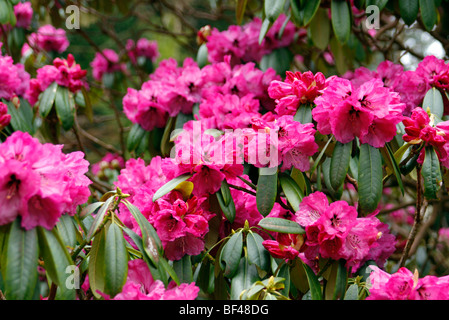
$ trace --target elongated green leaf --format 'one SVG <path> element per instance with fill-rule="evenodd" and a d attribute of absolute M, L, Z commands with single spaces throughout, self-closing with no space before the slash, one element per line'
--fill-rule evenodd
<path fill-rule="evenodd" d="M 273 23 L 267 18 L 265 18 L 262 23 L 261 29 L 260 30 L 259 37 L 258 41 L 259 45 L 262 44 L 264 38 L 268 31 L 271 27 Z"/>
<path fill-rule="evenodd" d="M 280 184 L 283 191 L 288 201 L 294 210 L 295 212 L 299 210 L 299 206 L 304 196 L 304 195 L 302 191 L 296 182 L 289 176 L 285 174 L 281 174 L 279 178 Z"/>
<path fill-rule="evenodd" d="M 280 218 L 271 217 L 267 217 L 260 220 L 258 225 L 266 230 L 275 232 L 293 234 L 303 234 L 306 232 L 305 231 L 297 222 Z"/>
<path fill-rule="evenodd" d="M 176 119 L 175 117 L 169 117 L 165 126 L 165 127 L 161 140 L 160 144 L 160 148 L 162 155 L 162 156 L 166 156 L 170 155 L 170 150 L 172 146 L 173 142 L 170 142 L 170 136 L 175 127 Z"/>
<path fill-rule="evenodd" d="M 304 14 L 302 2 L 301 0 L 290 0 L 291 16 L 292 21 L 293 21 L 296 26 L 300 27 L 304 26 Z"/>
<path fill-rule="evenodd" d="M 306 105 L 300 105 L 294 117 L 294 120 L 299 122 L 303 124 L 310 123 L 312 123 L 312 107 L 308 104 L 304 104 Z"/>
<path fill-rule="evenodd" d="M 231 286 L 230 299 L 233 300 L 239 300 L 240 295 L 243 291 L 251 286 L 255 281 L 259 280 L 259 278 L 256 266 L 250 263 L 248 257 L 244 256 L 240 261 L 237 271 L 231 282 Z"/>
<path fill-rule="evenodd" d="M 225 244 L 222 249 L 220 256 L 220 263 L 223 273 L 225 277 L 232 278 L 235 274 L 239 266 L 240 260 L 242 255 L 243 245 L 243 235 L 241 230 L 233 234 Z"/>
<path fill-rule="evenodd" d="M 331 21 L 334 33 L 339 43 L 343 44 L 347 42 L 349 39 L 352 24 L 350 10 L 349 6 L 347 1 L 341 0 L 331 0 Z"/>
<path fill-rule="evenodd" d="M 229 203 L 226 205 L 225 195 L 221 192 L 220 191 L 216 193 L 216 194 L 218 202 L 223 213 L 227 220 L 231 223 L 233 223 L 235 218 L 236 213 L 235 204 L 229 193 L 229 197 L 228 199 Z"/>
<path fill-rule="evenodd" d="M 75 225 L 71 216 L 67 214 L 63 214 L 60 218 L 59 222 L 57 224 L 57 228 L 66 246 L 73 249 L 75 247 L 77 239 L 76 238 L 76 232 Z"/>
<path fill-rule="evenodd" d="M 357 284 L 353 284 L 349 286 L 348 289 L 345 294 L 344 299 L 345 300 L 358 300 L 358 286 Z"/>
<path fill-rule="evenodd" d="M 142 233 L 142 238 L 144 250 L 155 266 L 158 266 L 159 261 L 161 256 L 163 256 L 163 250 L 162 243 L 153 226 L 149 222 L 142 214 L 138 208 L 126 200 L 125 199 L 124 203 L 137 222 Z"/>
<path fill-rule="evenodd" d="M 430 89 L 429 89 L 424 97 L 423 104 L 422 106 L 424 110 L 430 109 L 430 112 L 440 119 L 442 118 L 444 110 L 444 107 L 443 98 L 439 90 L 434 87 Z"/>
<path fill-rule="evenodd" d="M 95 217 L 86 237 L 87 242 L 91 242 L 92 238 L 103 221 L 109 207 L 115 197 L 111 196 L 104 203 L 98 211 Z"/>
<path fill-rule="evenodd" d="M 313 271 L 307 264 L 303 263 L 303 266 L 306 273 L 310 289 L 311 299 L 314 300 L 323 300 L 323 295 L 320 283 L 318 279 L 318 278 Z"/>
<path fill-rule="evenodd" d="M 352 141 L 348 143 L 344 144 L 337 141 L 333 153 L 331 160 L 330 166 L 330 170 L 329 174 L 330 182 L 334 190 L 338 190 L 343 183 L 346 177 L 349 168 L 350 158 L 351 160 Z"/>
<path fill-rule="evenodd" d="M 7 0 L 0 0 L 0 24 L 5 24 L 9 23 L 11 19 L 10 16 L 11 15 L 11 11 L 14 12 L 11 3 Z"/>
<path fill-rule="evenodd" d="M 331 23 L 328 16 L 326 9 L 319 8 L 314 17 L 311 21 L 309 27 L 311 33 L 311 37 L 312 41 L 315 45 L 317 47 L 322 50 L 325 50 L 328 46 L 330 38 L 331 27 Z"/>
<path fill-rule="evenodd" d="M 58 86 L 56 93 L 55 100 L 55 105 L 56 113 L 62 125 L 63 129 L 67 131 L 72 128 L 74 123 L 75 117 L 75 107 L 73 95 L 69 91 L 67 87 Z"/>
<path fill-rule="evenodd" d="M 330 170 L 331 158 L 326 158 L 324 162 L 322 163 L 322 167 L 323 179 L 326 186 L 329 191 L 333 196 L 334 198 L 339 199 L 341 198 L 343 190 L 343 184 L 341 184 L 340 188 L 336 190 L 334 189 L 333 188 L 330 182 Z"/>
<path fill-rule="evenodd" d="M 56 228 L 54 228 L 50 231 L 42 227 L 37 227 L 39 242 L 39 249 L 42 254 L 44 262 L 44 267 L 51 282 L 58 286 L 55 298 L 57 300 L 74 300 L 76 297 L 76 286 L 73 286 L 73 276 L 71 270 L 75 266 Z"/>
<path fill-rule="evenodd" d="M 424 185 L 424 196 L 429 199 L 437 199 L 437 193 L 440 188 L 440 184 L 442 180 L 441 172 L 440 169 L 440 165 L 438 157 L 433 147 L 429 146 L 425 150 L 425 158 L 422 165 L 422 174 Z"/>
<path fill-rule="evenodd" d="M 236 11 L 236 20 L 238 25 L 240 25 L 242 22 L 246 8 L 247 4 L 247 0 L 237 0 Z"/>
<path fill-rule="evenodd" d="M 53 82 L 41 95 L 39 99 L 39 114 L 43 117 L 45 118 L 49 113 L 55 101 L 57 89 L 58 89 L 58 86 L 56 82 Z"/>
<path fill-rule="evenodd" d="M 107 231 L 105 244 L 104 263 L 105 285 L 105 293 L 106 293 L 113 297 L 122 290 L 122 288 L 126 281 L 128 270 L 128 257 L 125 242 L 122 231 L 119 226 L 112 222 Z"/>
<path fill-rule="evenodd" d="M 395 176 L 401 191 L 401 192 L 403 196 L 405 192 L 401 175 L 400 169 L 396 159 L 393 153 L 389 144 L 387 142 L 386 144 L 386 148 L 388 152 L 389 158 L 393 168 Z"/>
<path fill-rule="evenodd" d="M 4 275 L 4 291 L 5 295 L 8 300 L 28 300 L 32 298 L 34 293 L 38 278 L 37 266 L 38 262 L 38 241 L 36 229 L 25 230 L 20 227 L 20 219 L 16 219 L 11 226 L 7 242 L 7 246 L 5 250 L 6 260 Z"/>
<path fill-rule="evenodd" d="M 360 152 L 358 176 L 358 183 L 359 203 L 363 211 L 366 213 L 372 212 L 376 209 L 381 198 L 383 186 L 382 183 L 383 176 L 382 167 L 382 158 L 379 150 L 367 144 L 362 144 L 360 147 Z"/>
<path fill-rule="evenodd" d="M 431 31 L 436 23 L 437 23 L 437 15 L 436 8 L 434 0 L 419 0 L 419 5 L 421 14 L 421 18 L 426 30 Z"/>
<path fill-rule="evenodd" d="M 169 181 L 160 188 L 157 190 L 153 196 L 152 201 L 154 202 L 158 199 L 167 194 L 178 186 L 181 182 L 185 181 L 191 177 L 192 177 L 192 174 L 183 174 Z"/>
<path fill-rule="evenodd" d="M 148 133 L 138 124 L 134 124 L 131 128 L 127 138 L 127 147 L 128 151 L 135 151 L 138 147 L 146 135 Z"/>
<path fill-rule="evenodd" d="M 259 175 L 256 192 L 256 202 L 258 210 L 263 216 L 267 216 L 271 211 L 274 205 L 277 196 L 277 192 L 278 176 L 277 171 L 273 174 L 268 174 L 267 169 L 262 167 L 259 171 Z"/>
<path fill-rule="evenodd" d="M 92 214 L 93 213 L 100 207 L 105 203 L 103 202 L 99 201 L 101 202 L 96 202 L 88 205 L 81 210 L 80 214 L 79 214 L 81 218 L 83 218 Z"/>
<path fill-rule="evenodd" d="M 419 0 L 401 0 L 403 1 L 398 1 L 399 5 L 399 8 L 401 16 L 405 23 L 410 26 L 412 24 L 416 21 L 419 10 Z"/>
<path fill-rule="evenodd" d="M 174 269 L 173 268 L 164 257 L 161 256 L 159 260 L 160 265 L 170 276 L 174 282 L 178 285 L 180 285 L 180 281 Z"/>
<path fill-rule="evenodd" d="M 11 101 L 4 101 L 8 109 L 8 114 L 12 115 L 10 123 L 14 130 L 19 131 L 28 132 L 33 135 L 34 129 L 32 121 L 32 117 L 30 120 L 26 115 L 24 109 L 29 107 L 29 112 L 31 112 L 31 107 L 25 103 L 23 104 L 17 109 Z"/>
<path fill-rule="evenodd" d="M 254 232 L 250 231 L 247 235 L 246 240 L 248 259 L 249 263 L 257 265 L 260 269 L 268 271 L 270 260 L 270 256 L 268 252 L 264 247 L 262 243 L 264 239 L 258 234 Z"/>
<path fill-rule="evenodd" d="M 177 275 L 181 283 L 189 283 L 193 282 L 192 264 L 190 255 L 185 255 L 184 257 L 179 260 L 173 262 L 173 268 Z"/>
<path fill-rule="evenodd" d="M 344 260 L 334 261 L 331 267 L 330 273 L 326 284 L 325 293 L 326 300 L 331 300 L 343 299 L 346 291 L 347 282 L 348 278 L 347 271 Z"/>
<path fill-rule="evenodd" d="M 278 75 L 285 75 L 285 72 L 289 70 L 293 57 L 292 53 L 287 48 L 283 47 L 274 50 L 267 54 L 263 56 L 260 62 L 260 68 L 263 72 L 270 68 L 274 69 Z"/>
<path fill-rule="evenodd" d="M 88 268 L 89 282 L 91 290 L 93 294 L 97 299 L 101 298 L 100 292 L 104 292 L 105 280 L 104 268 L 104 264 L 105 244 L 106 232 L 105 228 L 102 228 L 93 240 L 91 249 L 89 255 L 89 264 Z"/>
<path fill-rule="evenodd" d="M 268 20 L 273 23 L 278 18 L 282 11 L 285 3 L 285 0 L 265 0 L 264 3 L 264 9 L 265 15 Z"/>
<path fill-rule="evenodd" d="M 308 25 L 311 21 L 315 15 L 320 5 L 321 1 L 322 0 L 307 0 L 309 1 L 305 1 L 304 8 L 303 24 L 306 25 Z"/>

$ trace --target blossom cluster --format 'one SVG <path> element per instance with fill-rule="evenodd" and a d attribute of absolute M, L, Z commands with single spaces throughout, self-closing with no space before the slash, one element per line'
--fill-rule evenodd
<path fill-rule="evenodd" d="M 317 191 L 304 198 L 299 209 L 292 219 L 305 228 L 305 237 L 300 239 L 296 237 L 282 237 L 275 242 L 269 240 L 264 242 L 267 249 L 280 257 L 291 259 L 298 256 L 316 270 L 318 258 L 330 258 L 334 260 L 344 259 L 348 268 L 355 272 L 366 260 L 374 260 L 378 266 L 383 266 L 386 260 L 395 250 L 395 237 L 389 233 L 388 225 L 375 218 L 375 213 L 365 217 L 358 217 L 357 209 L 342 200 L 336 201 L 329 204 L 327 197 L 324 193 Z"/>
<path fill-rule="evenodd" d="M 89 164 L 84 158 L 84 153 L 79 151 L 66 154 L 62 152 L 62 145 L 54 145 L 49 143 L 41 144 L 38 139 L 32 137 L 27 133 L 16 131 L 0 145 L 0 225 L 8 224 L 20 216 L 22 227 L 28 230 L 37 226 L 41 226 L 50 230 L 55 226 L 62 214 L 75 214 L 77 206 L 86 203 L 90 195 L 89 186 L 91 182 L 84 174 L 88 171 Z"/>
<path fill-rule="evenodd" d="M 375 266 L 369 266 L 373 270 L 369 277 L 371 285 L 369 290 L 370 294 L 367 298 L 367 300 L 449 300 L 449 292 L 447 289 L 449 285 L 449 276 L 438 277 L 430 275 L 420 278 L 417 272 L 413 273 L 408 269 L 403 267 L 393 274 L 388 273 Z"/>
<path fill-rule="evenodd" d="M 60 28 L 56 28 L 49 24 L 48 25 L 44 25 L 38 28 L 37 32 L 31 33 L 28 37 L 28 42 L 22 50 L 25 51 L 29 48 L 33 49 L 33 51 L 38 53 L 43 51 L 47 52 L 51 52 L 62 53 L 67 49 L 70 44 L 67 37 L 65 29 Z"/>
<path fill-rule="evenodd" d="M 0 83 L 0 99 L 3 98 L 7 100 L 11 100 L 15 97 L 24 95 L 28 89 L 30 82 L 30 77 L 29 73 L 25 71 L 25 69 L 23 65 L 19 63 L 15 63 L 11 57 L 6 55 L 4 56 L 0 54 L 0 79 L 2 79 Z M 2 47 L 2 43 L 0 41 L 0 48 Z"/>
<path fill-rule="evenodd" d="M 36 78 L 31 79 L 29 88 L 25 95 L 31 105 L 35 105 L 39 98 L 40 93 L 44 92 L 54 81 L 60 86 L 67 87 L 71 92 L 76 93 L 83 87 L 87 87 L 87 83 L 85 79 L 87 72 L 86 70 L 81 69 L 80 65 L 76 63 L 73 54 L 68 54 L 67 59 L 55 58 L 52 65 L 46 65 L 38 69 Z"/>
<path fill-rule="evenodd" d="M 259 62 L 263 56 L 278 48 L 287 47 L 295 41 L 295 35 L 302 32 L 290 21 L 286 21 L 287 18 L 285 14 L 281 14 L 268 31 L 262 42 L 259 45 L 259 36 L 262 25 L 262 20 L 257 17 L 245 25 L 231 25 L 225 31 L 220 31 L 216 28 L 212 28 L 207 36 L 204 37 L 208 51 L 208 58 L 211 63 L 223 62 L 226 56 L 230 56 L 231 65 L 243 64 L 252 61 Z"/>

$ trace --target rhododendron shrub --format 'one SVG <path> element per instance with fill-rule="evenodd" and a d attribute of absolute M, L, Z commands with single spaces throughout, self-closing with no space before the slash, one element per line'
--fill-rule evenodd
<path fill-rule="evenodd" d="M 447 276 L 449 245 L 447 206 L 449 184 L 449 65 L 444 56 L 408 47 L 411 31 L 425 30 L 448 49 L 446 28 L 433 28 L 445 21 L 445 10 L 434 11 L 427 1 L 414 1 L 416 12 L 392 1 L 376 2 L 381 14 L 381 27 L 370 27 L 366 4 L 359 1 L 301 1 L 263 0 L 262 7 L 246 1 L 212 1 L 202 5 L 181 1 L 174 6 L 165 1 L 108 3 L 94 0 L 79 5 L 84 18 L 78 29 L 61 22 L 65 4 L 55 1 L 49 3 L 2 0 L 0 10 L 0 300 L 419 300 L 449 300 Z M 236 7 L 235 18 L 227 15 L 231 5 Z"/>

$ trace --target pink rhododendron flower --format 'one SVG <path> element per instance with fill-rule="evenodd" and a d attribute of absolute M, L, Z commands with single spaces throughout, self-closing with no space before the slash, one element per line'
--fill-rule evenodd
<path fill-rule="evenodd" d="M 13 59 L 9 56 L 4 56 L 0 55 L 0 79 L 2 79 L 0 83 L 0 99 L 3 98 L 7 100 L 10 100 L 15 97 L 24 95 L 30 84 L 30 76 L 25 70 L 23 64 L 14 64 Z"/>
<path fill-rule="evenodd" d="M 394 92 L 383 86 L 383 82 L 379 79 L 373 79 L 366 82 L 356 89 L 349 80 L 337 77 L 331 79 L 328 86 L 323 92 L 323 94 L 315 99 L 316 106 L 312 111 L 313 118 L 317 123 L 317 129 L 323 134 L 334 134 L 337 140 L 343 143 L 347 143 L 358 137 L 361 143 L 367 143 L 372 146 L 378 148 L 383 147 L 385 143 L 391 141 L 397 133 L 396 126 L 403 118 L 402 113 L 406 105 L 401 101 L 398 93 Z"/>
<path fill-rule="evenodd" d="M 369 290 L 370 294 L 366 299 L 369 300 L 445 300 L 449 299 L 449 292 L 448 288 L 449 284 L 449 276 L 439 277 L 429 275 L 422 278 L 420 278 L 416 270 L 414 274 L 405 267 L 400 268 L 396 273 L 392 274 L 387 273 L 376 266 L 371 265 L 370 268 L 373 270 L 370 275 L 369 279 L 371 283 L 371 286 Z"/>
<path fill-rule="evenodd" d="M 30 86 L 26 94 L 27 99 L 31 105 L 35 105 L 38 100 L 40 93 L 44 91 L 55 81 L 60 86 L 67 87 L 71 92 L 76 93 L 83 87 L 87 87 L 87 83 L 85 79 L 87 71 L 81 69 L 80 65 L 76 63 L 72 54 L 68 54 L 67 59 L 57 58 L 53 60 L 53 65 L 46 65 L 38 69 L 36 78 L 30 81 Z"/>
<path fill-rule="evenodd" d="M 276 80 L 272 81 L 268 89 L 268 92 L 271 98 L 276 99 L 276 113 L 280 115 L 295 115 L 299 107 L 304 104 L 313 103 L 314 99 L 321 94 L 322 90 L 326 87 L 326 80 L 323 74 L 319 72 L 314 75 L 312 72 L 308 71 L 303 73 L 287 71 L 286 74 L 286 79 L 284 82 Z"/>
<path fill-rule="evenodd" d="M 5 127 L 9 125 L 11 119 L 11 115 L 9 114 L 8 113 L 8 109 L 6 105 L 4 103 L 0 102 L 0 131 Z"/>
<path fill-rule="evenodd" d="M 296 258 L 299 254 L 299 251 L 294 248 L 290 246 L 286 246 L 274 240 L 264 240 L 263 243 L 262 243 L 266 250 L 268 250 L 271 255 L 275 258 L 277 258 L 287 260 L 292 260 Z"/>
<path fill-rule="evenodd" d="M 185 283 L 180 284 L 178 287 L 173 280 L 165 289 L 165 287 L 161 280 L 154 280 L 146 263 L 140 259 L 128 261 L 128 275 L 127 280 L 120 293 L 119 293 L 111 300 L 194 300 L 198 297 L 199 288 L 193 282 L 189 284 Z M 103 294 L 107 300 L 111 299 L 109 296 Z"/>
<path fill-rule="evenodd" d="M 114 50 L 110 49 L 105 49 L 101 52 L 96 52 L 94 58 L 90 64 L 92 68 L 92 74 L 95 80 L 101 82 L 103 79 L 103 75 L 116 72 L 122 71 L 127 68 L 124 64 L 120 63 L 118 54 Z"/>
<path fill-rule="evenodd" d="M 14 7 L 14 13 L 16 17 L 16 25 L 14 26 L 21 28 L 27 28 L 30 26 L 33 15 L 33 10 L 31 6 L 31 2 L 18 2 Z"/>
<path fill-rule="evenodd" d="M 62 145 L 42 144 L 27 133 L 16 131 L 10 136 L 0 146 L 0 224 L 6 224 L 12 222 L 17 216 L 21 216 L 21 224 L 25 229 L 29 229 L 40 226 L 50 230 L 55 226 L 60 216 L 65 213 L 75 214 L 77 206 L 86 202 L 90 194 L 88 187 L 91 182 L 84 174 L 88 171 L 88 162 L 83 159 L 84 155 L 81 151 L 65 154 L 61 152 Z"/>
<path fill-rule="evenodd" d="M 145 38 L 141 38 L 136 42 L 130 38 L 127 42 L 126 47 L 127 53 L 130 59 L 133 64 L 137 64 L 140 57 L 147 58 L 154 63 L 159 56 L 158 45 L 156 41 L 151 41 Z"/>
<path fill-rule="evenodd" d="M 432 55 L 424 57 L 423 61 L 420 61 L 416 69 L 416 73 L 422 77 L 430 86 L 435 87 L 441 89 L 449 89 L 449 66 L 443 59 L 439 59 Z"/>
<path fill-rule="evenodd" d="M 31 48 L 38 52 L 43 50 L 48 52 L 53 51 L 60 53 L 64 52 L 68 47 L 70 43 L 67 38 L 65 30 L 57 28 L 51 25 L 45 25 L 38 28 L 37 33 L 32 33 L 28 38 Z"/>
<path fill-rule="evenodd" d="M 444 166 L 449 167 L 449 121 L 441 122 L 435 125 L 434 120 L 429 117 L 428 113 L 421 108 L 415 108 L 412 112 L 411 118 L 405 118 L 403 121 L 405 133 L 403 136 L 403 140 L 411 144 L 419 144 L 423 143 L 427 146 L 432 146 L 436 152 L 440 161 Z M 423 163 L 425 154 L 425 148 L 423 148 L 418 159 L 418 163 Z"/>
<path fill-rule="evenodd" d="M 321 192 L 315 192 L 303 198 L 298 211 L 295 215 L 295 220 L 305 228 L 305 246 L 301 248 L 299 257 L 315 268 L 314 261 L 319 257 L 337 260 L 342 259 L 346 260 L 346 266 L 354 272 L 365 262 L 369 260 L 374 260 L 382 266 L 395 249 L 394 245 L 395 241 L 394 236 L 389 234 L 387 225 L 380 222 L 375 216 L 377 212 L 362 218 L 357 217 L 357 210 L 346 202 L 342 200 L 329 203 L 325 194 Z"/>

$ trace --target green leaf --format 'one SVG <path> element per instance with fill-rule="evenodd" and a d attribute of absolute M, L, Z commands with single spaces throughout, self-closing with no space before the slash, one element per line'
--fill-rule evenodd
<path fill-rule="evenodd" d="M 58 285 L 56 299 L 75 300 L 76 296 L 76 291 L 75 287 L 70 286 L 68 282 L 71 274 L 67 271 L 75 265 L 70 256 L 56 228 L 54 228 L 50 231 L 42 227 L 37 227 L 37 229 L 39 240 L 39 246 L 44 262 L 44 267 L 50 280 L 57 285 Z"/>
<path fill-rule="evenodd" d="M 235 274 L 238 269 L 242 253 L 243 247 L 243 235 L 241 229 L 231 236 L 227 242 L 224 245 L 221 251 L 219 261 L 225 277 L 232 278 Z"/>
<path fill-rule="evenodd" d="M 168 273 L 174 282 L 178 285 L 180 285 L 180 282 L 178 277 L 174 269 L 173 268 L 163 256 L 161 256 L 159 260 L 159 263 L 162 268 Z"/>
<path fill-rule="evenodd" d="M 304 234 L 305 231 L 297 222 L 281 218 L 267 217 L 260 220 L 258 224 L 261 227 L 269 231 L 292 234 Z"/>
<path fill-rule="evenodd" d="M 56 113 L 62 125 L 63 129 L 67 131 L 72 128 L 75 120 L 75 105 L 73 95 L 67 87 L 58 86 L 55 98 L 55 103 Z"/>
<path fill-rule="evenodd" d="M 358 286 L 357 284 L 353 284 L 349 286 L 344 297 L 344 300 L 358 300 Z"/>
<path fill-rule="evenodd" d="M 11 225 L 4 254 L 6 255 L 4 269 L 4 291 L 5 295 L 8 300 L 28 300 L 32 299 L 38 279 L 37 264 L 38 266 L 38 241 L 36 229 L 31 229 L 27 231 L 21 228 L 20 223 L 20 219 L 16 219 Z"/>
<path fill-rule="evenodd" d="M 271 211 L 274 205 L 277 196 L 277 192 L 278 176 L 277 171 L 273 174 L 268 174 L 271 173 L 270 170 L 275 168 L 260 168 L 259 175 L 256 192 L 256 202 L 258 210 L 264 217 L 268 215 Z"/>
<path fill-rule="evenodd" d="M 294 117 L 294 120 L 299 122 L 303 124 L 312 123 L 312 106 L 308 104 L 302 104 L 304 105 L 300 105 Z"/>
<path fill-rule="evenodd" d="M 160 149 L 163 157 L 169 156 L 170 155 L 170 151 L 173 144 L 170 140 L 170 136 L 173 130 L 174 130 L 176 119 L 175 117 L 169 117 L 166 123 L 160 144 Z"/>
<path fill-rule="evenodd" d="M 142 128 L 139 124 L 134 124 L 131 128 L 127 138 L 127 147 L 128 151 L 135 151 L 138 147 L 148 132 Z"/>
<path fill-rule="evenodd" d="M 173 262 L 173 268 L 177 275 L 181 283 L 189 283 L 193 282 L 192 264 L 190 255 L 184 255 L 181 259 Z"/>
<path fill-rule="evenodd" d="M 331 159 L 329 176 L 331 184 L 334 190 L 338 190 L 343 183 L 346 177 L 349 167 L 351 157 L 352 145 L 352 141 L 348 143 L 342 144 L 341 142 L 337 141 L 333 151 L 333 154 Z"/>
<path fill-rule="evenodd" d="M 285 2 L 285 0 L 265 0 L 264 3 L 264 10 L 266 18 L 272 23 L 275 22 L 283 10 Z"/>
<path fill-rule="evenodd" d="M 246 0 L 237 0 L 236 11 L 236 20 L 238 25 L 240 25 L 242 22 L 247 4 L 248 1 Z"/>
<path fill-rule="evenodd" d="M 399 5 L 400 14 L 405 23 L 409 26 L 415 22 L 416 21 L 419 10 L 419 0 L 400 0 L 402 1 L 398 1 Z"/>
<path fill-rule="evenodd" d="M 343 299 L 344 295 L 345 295 L 348 277 L 347 269 L 345 265 L 346 261 L 341 259 L 341 260 L 333 262 L 328 279 L 326 285 L 325 290 L 325 294 L 326 300 L 331 300 Z"/>
<path fill-rule="evenodd" d="M 320 283 L 318 279 L 318 278 L 313 271 L 307 264 L 303 263 L 302 263 L 307 276 L 308 281 L 310 289 L 311 299 L 314 300 L 323 300 L 323 295 Z"/>
<path fill-rule="evenodd" d="M 13 13 L 13 8 L 11 4 L 8 0 L 0 0 L 0 24 L 6 24 L 10 22 L 10 20 L 11 10 Z"/>
<path fill-rule="evenodd" d="M 280 184 L 283 191 L 288 201 L 292 207 L 295 212 L 299 210 L 299 206 L 304 196 L 303 192 L 295 181 L 294 179 L 289 176 L 285 174 L 281 174 L 279 178 Z"/>
<path fill-rule="evenodd" d="M 162 243 L 157 233 L 154 228 L 149 222 L 142 214 L 139 209 L 128 201 L 124 200 L 123 202 L 126 206 L 137 222 L 141 231 L 144 250 L 153 263 L 157 268 L 161 256 L 163 256 L 163 250 Z"/>
<path fill-rule="evenodd" d="M 334 33 L 339 43 L 343 44 L 347 42 L 349 39 L 352 24 L 351 20 L 351 16 L 350 9 L 348 3 L 344 0 L 331 0 L 331 21 Z"/>
<path fill-rule="evenodd" d="M 23 109 L 28 108 L 31 113 L 31 107 L 26 103 L 21 102 L 21 106 L 17 109 L 11 101 L 4 101 L 8 109 L 8 114 L 12 115 L 10 123 L 13 129 L 17 131 L 27 132 L 34 135 L 34 129 L 32 119 L 28 119 L 27 114 L 28 112 Z"/>
<path fill-rule="evenodd" d="M 75 246 L 77 241 L 76 236 L 76 232 L 75 225 L 73 219 L 74 218 L 67 214 L 63 214 L 57 224 L 57 228 L 66 246 L 73 249 Z"/>
<path fill-rule="evenodd" d="M 246 236 L 246 240 L 248 259 L 249 263 L 257 265 L 260 269 L 268 271 L 270 264 L 270 256 L 268 252 L 262 244 L 264 240 L 260 235 L 254 232 L 250 231 Z"/>
<path fill-rule="evenodd" d="M 293 57 L 293 55 L 288 48 L 284 47 L 273 50 L 267 54 L 263 56 L 260 62 L 260 68 L 263 72 L 270 68 L 274 69 L 278 75 L 285 75 L 285 72 L 289 70 Z"/>
<path fill-rule="evenodd" d="M 317 48 L 323 50 L 327 49 L 330 39 L 331 25 L 326 9 L 319 8 L 314 17 L 311 21 L 309 27 L 311 34 L 311 39 Z"/>
<path fill-rule="evenodd" d="M 419 0 L 419 5 L 421 14 L 421 18 L 424 25 L 427 31 L 431 31 L 436 23 L 437 23 L 437 13 L 435 4 L 434 0 Z"/>
<path fill-rule="evenodd" d="M 121 291 L 124 284 L 125 284 L 128 272 L 128 256 L 124 237 L 122 231 L 119 226 L 112 222 L 107 231 L 106 235 L 104 259 L 105 290 L 105 293 L 113 297 Z"/>
<path fill-rule="evenodd" d="M 105 244 L 106 232 L 105 228 L 102 228 L 93 240 L 89 256 L 88 274 L 90 287 L 93 294 L 98 300 L 102 297 L 97 291 L 104 292 L 105 281 L 104 266 Z"/>
<path fill-rule="evenodd" d="M 315 15 L 316 14 L 321 2 L 321 0 L 306 0 L 304 6 L 304 10 L 303 23 L 304 25 L 308 25 L 314 17 Z"/>
<path fill-rule="evenodd" d="M 291 13 L 292 17 L 291 17 L 296 26 L 301 27 L 305 26 L 304 25 L 304 16 L 303 5 L 301 0 L 290 0 Z"/>
<path fill-rule="evenodd" d="M 263 40 L 266 34 L 271 27 L 273 23 L 267 18 L 265 18 L 262 23 L 261 29 L 260 30 L 259 37 L 258 41 L 259 45 L 263 42 Z"/>
<path fill-rule="evenodd" d="M 111 195 L 104 203 L 98 211 L 95 217 L 86 237 L 86 241 L 89 242 L 91 241 L 94 235 L 97 231 L 97 230 L 103 221 L 109 207 L 115 197 Z"/>
<path fill-rule="evenodd" d="M 58 89 L 58 84 L 54 81 L 44 92 L 40 94 L 38 105 L 39 103 L 39 113 L 44 119 L 48 115 L 55 101 L 57 89 Z"/>
<path fill-rule="evenodd" d="M 382 165 L 382 158 L 379 150 L 367 144 L 362 144 L 360 147 L 360 153 L 358 173 L 358 183 L 359 203 L 362 210 L 367 213 L 374 211 L 377 207 L 382 195 L 383 186 L 382 182 L 383 178 Z"/>
<path fill-rule="evenodd" d="M 425 157 L 422 165 L 422 169 L 421 173 L 423 178 L 424 186 L 424 196 L 429 199 L 438 199 L 437 195 L 442 179 L 439 160 L 437 155 L 435 151 L 432 146 L 427 146 L 425 149 Z"/>
<path fill-rule="evenodd" d="M 373 5 L 378 7 L 380 12 L 384 7 L 385 7 L 388 2 L 388 0 L 367 0 L 366 3 L 366 7 Z"/>
<path fill-rule="evenodd" d="M 227 220 L 231 223 L 233 223 L 235 218 L 236 213 L 235 204 L 230 192 L 229 186 L 226 180 L 223 180 L 221 187 L 221 190 L 216 193 L 217 199 L 219 203 L 221 209 Z"/>
<path fill-rule="evenodd" d="M 444 107 L 443 98 L 439 90 L 434 87 L 430 89 L 429 89 L 425 95 L 424 98 L 423 102 L 422 107 L 426 112 L 428 107 L 429 108 L 431 113 L 435 115 L 436 117 L 440 119 L 443 117 Z"/>
<path fill-rule="evenodd" d="M 395 176 L 401 191 L 402 195 L 404 195 L 405 191 L 403 184 L 403 183 L 399 166 L 395 157 L 393 153 L 389 144 L 387 142 L 386 145 L 385 145 L 388 152 L 389 158 L 393 168 Z"/>
<path fill-rule="evenodd" d="M 259 280 L 259 278 L 256 266 L 250 263 L 249 259 L 246 256 L 241 259 L 236 273 L 231 282 L 231 286 L 230 299 L 233 300 L 239 300 L 240 295 L 243 291 L 251 286 L 254 282 Z"/>
<path fill-rule="evenodd" d="M 186 173 L 186 174 L 181 175 L 169 181 L 157 190 L 153 196 L 152 201 L 154 202 L 158 199 L 167 194 L 174 189 L 182 182 L 188 180 L 191 176 L 192 178 L 192 174 L 190 174 Z"/>
<path fill-rule="evenodd" d="M 334 189 L 333 188 L 330 182 L 330 170 L 331 158 L 326 158 L 324 162 L 322 164 L 322 170 L 324 182 L 327 188 L 334 198 L 339 199 L 341 198 L 343 190 L 343 184 L 341 184 L 340 188 L 336 190 Z"/>

